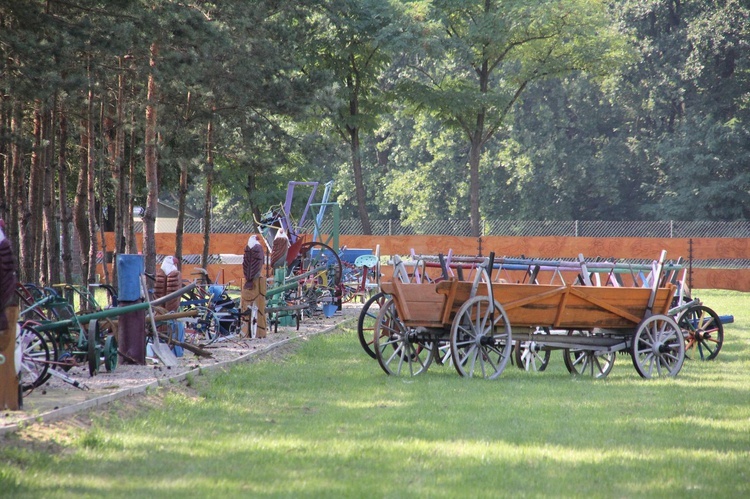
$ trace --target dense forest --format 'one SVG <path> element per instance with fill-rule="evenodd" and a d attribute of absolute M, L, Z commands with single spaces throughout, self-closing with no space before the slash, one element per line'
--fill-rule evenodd
<path fill-rule="evenodd" d="M 116 253 L 132 253 L 136 243 L 131 213 L 143 206 L 143 244 L 147 271 L 155 268 L 154 224 L 158 199 L 203 214 L 207 240 L 212 214 L 245 219 L 281 200 L 288 180 L 335 180 L 335 196 L 346 218 L 357 218 L 368 233 L 371 220 L 469 219 L 476 235 L 481 220 L 738 220 L 750 218 L 750 6 L 743 0 L 13 0 L 0 0 L 0 214 L 16 247 L 23 281 L 72 282 L 71 263 L 78 259 L 85 278 L 92 282 L 105 230 L 116 233 Z M 70 241 L 76 237 L 83 251 L 74 254 Z M 175 255 L 181 255 L 180 218 Z"/>

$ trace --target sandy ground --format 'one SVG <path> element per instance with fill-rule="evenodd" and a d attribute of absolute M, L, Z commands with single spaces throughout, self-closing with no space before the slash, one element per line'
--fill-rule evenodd
<path fill-rule="evenodd" d="M 298 331 L 295 326 L 279 328 L 275 334 L 272 330 L 265 339 L 252 339 L 230 340 L 205 347 L 212 354 L 210 358 L 200 357 L 186 350 L 183 356 L 177 358 L 178 366 L 166 367 L 156 358 L 148 357 L 146 365 L 120 365 L 112 372 L 107 372 L 103 365 L 96 376 L 90 376 L 86 366 L 74 367 L 66 374 L 78 382 L 83 388 L 78 388 L 53 376 L 50 380 L 24 397 L 22 411 L 3 411 L 0 415 L 0 435 L 39 423 L 57 421 L 129 396 L 146 392 L 149 388 L 185 379 L 188 375 L 206 370 L 225 368 L 237 362 L 249 360 L 259 355 L 277 350 L 294 339 L 330 331 L 337 325 L 348 320 L 356 320 L 362 304 L 345 304 L 344 308 L 329 319 L 322 315 L 302 320 Z"/>

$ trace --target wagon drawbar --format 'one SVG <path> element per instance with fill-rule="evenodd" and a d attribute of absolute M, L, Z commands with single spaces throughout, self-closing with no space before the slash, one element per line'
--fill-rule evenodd
<path fill-rule="evenodd" d="M 685 346 L 681 329 L 673 318 L 667 315 L 676 289 L 674 284 L 661 282 L 666 252 L 661 253 L 650 288 L 628 287 L 599 287 L 576 284 L 552 285 L 493 282 L 491 278 L 494 255 L 484 260 L 472 281 L 451 280 L 435 283 L 382 282 L 381 290 L 391 296 L 378 313 L 374 334 L 374 348 L 379 364 L 387 374 L 412 376 L 425 372 L 433 361 L 452 363 L 461 376 L 478 376 L 493 379 L 500 375 L 508 362 L 514 341 L 533 342 L 549 349 L 564 349 L 567 368 L 590 369 L 594 375 L 605 376 L 611 370 L 612 354 L 607 366 L 600 360 L 602 356 L 621 351 L 630 352 L 636 371 L 644 378 L 678 375 L 685 358 Z M 544 334 L 545 329 L 565 334 Z"/>

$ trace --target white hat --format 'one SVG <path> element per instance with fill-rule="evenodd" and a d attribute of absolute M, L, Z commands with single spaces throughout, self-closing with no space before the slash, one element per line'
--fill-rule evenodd
<path fill-rule="evenodd" d="M 254 234 L 249 237 L 247 245 L 249 248 L 253 248 L 255 246 L 259 245 L 259 243 L 255 234 Z"/>

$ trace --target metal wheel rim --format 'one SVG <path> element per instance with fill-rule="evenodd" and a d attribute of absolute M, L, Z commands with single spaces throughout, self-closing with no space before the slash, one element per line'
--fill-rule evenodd
<path fill-rule="evenodd" d="M 20 345 L 21 351 L 21 360 L 20 373 L 22 381 L 21 386 L 23 391 L 27 391 L 42 385 L 51 376 L 48 374 L 49 364 L 51 359 L 49 347 L 44 337 L 38 332 L 30 328 L 24 328 L 18 338 L 16 343 Z"/>
<path fill-rule="evenodd" d="M 290 267 L 290 271 L 295 274 L 300 274 L 308 271 L 321 265 L 328 265 L 328 269 L 325 274 L 317 278 L 322 281 L 317 284 L 334 289 L 341 283 L 342 273 L 342 268 L 341 261 L 337 253 L 329 246 L 323 243 L 317 242 L 309 242 L 303 244 L 300 248 L 299 255 Z M 315 255 L 314 249 L 317 249 L 320 253 Z"/>
<path fill-rule="evenodd" d="M 97 343 L 98 322 L 95 319 L 89 322 L 87 334 L 87 349 L 88 351 L 87 356 L 90 376 L 97 375 L 100 364 L 100 360 L 99 349 Z"/>
<path fill-rule="evenodd" d="M 113 335 L 109 335 L 105 341 L 104 350 L 104 362 L 105 368 L 108 372 L 112 372 L 116 369 L 118 362 L 118 355 L 117 340 Z"/>

